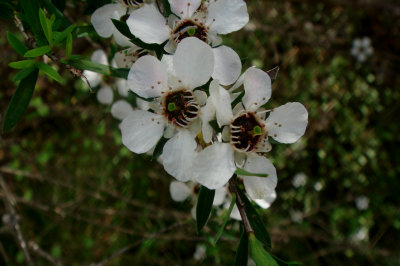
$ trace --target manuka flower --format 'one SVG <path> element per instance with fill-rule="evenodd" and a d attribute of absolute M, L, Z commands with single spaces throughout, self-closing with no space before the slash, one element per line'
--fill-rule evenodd
<path fill-rule="evenodd" d="M 358 38 L 354 39 L 352 45 L 351 54 L 361 63 L 365 62 L 369 56 L 373 55 L 373 47 L 371 46 L 371 42 L 370 38 L 366 37 L 362 37 L 364 38 Z"/>
<path fill-rule="evenodd" d="M 119 20 L 124 17 L 128 17 L 129 13 L 134 9 L 138 8 L 144 5 L 143 0 L 121 0 L 116 3 L 107 4 L 99 8 L 92 14 L 91 18 L 91 22 L 97 34 L 104 38 L 108 38 L 113 36 L 118 45 L 123 46 L 131 46 L 132 44 L 129 39 L 119 32 L 115 27 L 111 19 Z"/>
<path fill-rule="evenodd" d="M 142 110 L 135 110 L 124 119 L 120 125 L 123 144 L 135 153 L 144 153 L 152 149 L 163 135 L 169 139 L 164 146 L 162 155 L 164 167 L 168 173 L 181 181 L 190 181 L 190 169 L 197 146 L 195 139 L 196 126 L 199 122 L 201 104 L 203 103 L 204 92 L 193 90 L 196 88 L 206 84 L 211 77 L 214 70 L 214 57 L 211 47 L 196 38 L 187 38 L 181 42 L 172 58 L 172 70 L 169 70 L 167 65 L 161 62 L 157 58 L 147 55 L 138 59 L 131 69 L 128 76 L 128 87 L 139 96 L 145 98 L 153 98 L 152 108 L 154 112 Z"/>
<path fill-rule="evenodd" d="M 249 18 L 246 3 L 242 0 L 215 0 L 211 1 L 191 0 L 169 0 L 173 14 L 167 19 L 152 5 L 146 5 L 132 12 L 127 21 L 128 26 L 133 34 L 144 42 L 161 44 L 169 40 L 164 49 L 171 54 L 176 48 L 178 43 L 187 37 L 195 37 L 213 46 L 217 46 L 221 43 L 221 39 L 217 34 L 227 34 L 240 29 L 247 24 Z"/>
<path fill-rule="evenodd" d="M 308 118 L 308 112 L 301 103 L 288 103 L 277 108 L 266 111 L 262 107 L 269 99 L 271 95 L 271 80 L 267 73 L 253 67 L 247 70 L 234 87 L 238 87 L 243 83 L 245 92 L 242 102 L 232 110 L 231 105 L 231 96 L 226 90 L 213 81 L 210 86 L 210 98 L 215 108 L 217 120 L 220 126 L 226 126 L 223 131 L 224 139 L 230 142 L 216 142 L 202 150 L 195 158 L 192 172 L 195 180 L 210 189 L 215 189 L 224 185 L 231 178 L 237 167 L 241 167 L 249 173 L 262 174 L 267 174 L 269 177 L 243 176 L 243 180 L 246 191 L 252 199 L 264 199 L 275 189 L 277 182 L 276 170 L 270 161 L 258 153 L 265 153 L 271 149 L 268 139 L 270 137 L 281 143 L 294 143 L 304 134 Z M 265 119 L 265 113 L 269 111 L 269 117 Z"/>

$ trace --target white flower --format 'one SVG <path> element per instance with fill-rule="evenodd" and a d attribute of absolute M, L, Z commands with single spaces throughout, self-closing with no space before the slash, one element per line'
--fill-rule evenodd
<path fill-rule="evenodd" d="M 206 255 L 206 250 L 207 250 L 205 245 L 200 245 L 200 244 L 196 246 L 196 249 L 193 255 L 193 258 L 198 261 L 203 260 L 205 259 L 207 254 Z"/>
<path fill-rule="evenodd" d="M 229 143 L 223 142 L 217 142 L 207 147 L 197 155 L 193 165 L 193 175 L 196 181 L 210 189 L 216 189 L 226 184 L 233 174 L 238 166 L 251 173 L 258 173 L 269 174 L 266 178 L 254 176 L 243 176 L 246 191 L 252 199 L 263 199 L 273 191 L 277 184 L 277 177 L 275 168 L 268 159 L 257 154 L 267 152 L 271 149 L 268 139 L 269 135 L 280 143 L 294 143 L 304 134 L 308 119 L 308 112 L 301 103 L 288 103 L 270 111 L 269 117 L 265 120 L 265 110 L 257 113 L 258 109 L 268 101 L 271 95 L 271 81 L 268 74 L 256 68 L 249 68 L 237 82 L 244 84 L 245 95 L 242 100 L 243 106 L 235 107 L 235 116 L 231 106 L 230 94 L 215 81 L 210 84 L 210 97 L 205 108 L 214 109 L 219 126 L 228 126 Z"/>
<path fill-rule="evenodd" d="M 307 181 L 307 176 L 303 173 L 297 173 L 294 177 L 292 181 L 292 185 L 296 188 L 298 188 L 305 185 Z"/>
<path fill-rule="evenodd" d="M 370 38 L 366 37 L 362 37 L 364 38 L 357 38 L 353 40 L 352 46 L 351 53 L 358 61 L 362 63 L 362 62 L 366 61 L 367 58 L 373 54 L 373 47 L 371 46 L 371 42 Z"/>
<path fill-rule="evenodd" d="M 132 65 L 141 57 L 145 55 L 154 55 L 154 53 L 152 52 L 132 44 L 132 47 L 126 49 L 115 53 L 114 58 L 115 63 L 118 68 L 131 68 Z"/>
<path fill-rule="evenodd" d="M 111 107 L 111 115 L 115 118 L 119 120 L 122 120 L 130 114 L 133 110 L 132 106 L 126 101 L 121 99 L 121 100 L 116 101 Z"/>
<path fill-rule="evenodd" d="M 195 38 L 187 38 L 181 42 L 172 58 L 174 75 L 170 74 L 165 64 L 152 56 L 144 56 L 138 59 L 131 69 L 128 76 L 128 86 L 135 93 L 141 97 L 148 98 L 155 98 L 158 103 L 159 109 L 155 108 L 154 113 L 142 110 L 135 110 L 123 120 L 120 126 L 123 144 L 135 153 L 144 153 L 154 147 L 163 134 L 166 127 L 178 131 L 175 135 L 165 132 L 170 138 L 163 147 L 163 163 L 166 171 L 180 181 L 187 181 L 191 179 L 191 167 L 197 145 L 194 139 L 195 135 L 189 130 L 193 129 L 196 133 L 196 121 L 200 116 L 200 100 L 192 90 L 207 83 L 211 76 L 214 68 L 214 57 L 211 47 Z"/>
<path fill-rule="evenodd" d="M 360 196 L 355 199 L 355 204 L 358 210 L 367 210 L 369 206 L 369 198 L 368 198 L 365 196 Z"/>
<path fill-rule="evenodd" d="M 290 216 L 291 220 L 295 223 L 301 223 L 303 220 L 304 219 L 303 214 L 300 210 L 290 210 Z"/>
<path fill-rule="evenodd" d="M 117 30 L 113 23 L 111 19 L 119 20 L 131 12 L 131 10 L 138 8 L 143 6 L 143 1 L 122 0 L 116 3 L 107 4 L 99 8 L 92 14 L 91 18 L 91 22 L 95 30 L 99 36 L 106 38 L 113 36 L 118 45 L 123 46 L 133 46 L 129 39 Z"/>
<path fill-rule="evenodd" d="M 227 34 L 240 29 L 246 25 L 249 19 L 246 3 L 242 0 L 215 0 L 211 1 L 191 0 L 169 0 L 172 12 L 177 16 L 171 14 L 167 21 L 154 5 L 146 5 L 132 12 L 131 16 L 128 18 L 127 23 L 132 33 L 144 42 L 161 44 L 169 40 L 165 47 L 166 52 L 173 53 L 178 43 L 187 37 L 194 36 L 214 46 L 221 44 L 221 39 L 217 34 Z"/>
<path fill-rule="evenodd" d="M 113 90 L 108 86 L 103 86 L 98 90 L 97 95 L 97 100 L 101 103 L 107 105 L 111 104 L 113 101 Z"/>

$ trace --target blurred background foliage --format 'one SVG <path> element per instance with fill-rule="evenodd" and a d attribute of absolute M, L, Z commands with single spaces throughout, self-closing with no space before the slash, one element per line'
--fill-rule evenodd
<path fill-rule="evenodd" d="M 261 212 L 272 237 L 274 254 L 284 259 L 300 261 L 305 265 L 400 265 L 400 199 L 399 194 L 400 152 L 399 124 L 400 78 L 400 2 L 393 0 L 324 0 L 320 1 L 302 0 L 247 1 L 251 22 L 242 30 L 226 37 L 223 41 L 246 59 L 245 68 L 254 65 L 267 70 L 279 65 L 280 71 L 274 84 L 270 107 L 274 108 L 289 101 L 300 101 L 309 110 L 309 125 L 305 135 L 297 144 L 289 145 L 274 144 L 268 156 L 278 169 L 277 199 L 268 210 Z M 214 213 L 204 233 L 198 236 L 195 224 L 190 215 L 191 202 L 176 203 L 171 200 L 168 187 L 172 178 L 149 156 L 138 156 L 128 151 L 122 144 L 117 121 L 110 116 L 110 107 L 99 104 L 84 82 L 63 71 L 65 84 L 50 82 L 41 75 L 29 108 L 13 132 L 0 136 L 0 172 L 16 201 L 16 210 L 23 235 L 28 241 L 32 257 L 38 266 L 59 262 L 66 265 L 86 265 L 103 261 L 111 265 L 232 265 L 239 238 L 238 222 L 230 220 L 221 240 L 215 247 L 211 243 L 221 223 Z M 0 68 L 2 80 L 0 84 L 0 114 L 4 114 L 16 86 L 11 80 L 17 72 L 6 65 L 19 59 L 7 42 L 6 30 L 19 33 L 6 9 L 2 7 L 0 35 Z M 110 1 L 87 0 L 83 1 L 54 1 L 72 22 L 81 25 L 88 25 L 92 11 Z M 26 265 L 23 253 L 6 226 L 0 227 L 0 265 Z M 375 53 L 363 63 L 359 63 L 350 53 L 353 39 L 366 36 L 370 38 Z M 74 53 L 90 56 L 94 49 L 109 47 L 109 40 L 100 39 L 94 35 L 74 41 Z M 206 246 L 206 257 L 199 261 L 192 257 L 199 242 Z M 0 213 L 8 213 L 4 205 L 0 205 Z M 5 191 L 0 190 L 0 197 L 5 198 Z"/>

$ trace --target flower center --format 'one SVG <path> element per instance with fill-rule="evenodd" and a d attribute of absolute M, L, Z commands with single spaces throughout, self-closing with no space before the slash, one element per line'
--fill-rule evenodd
<path fill-rule="evenodd" d="M 255 149 L 257 144 L 261 141 L 263 133 L 264 135 L 263 129 L 265 126 L 264 124 L 260 123 L 256 116 L 252 113 L 246 113 L 239 116 L 232 122 L 230 126 L 231 132 L 231 142 L 236 149 L 245 152 L 249 152 Z"/>
<path fill-rule="evenodd" d="M 172 32 L 172 35 L 177 45 L 181 40 L 182 40 L 187 37 L 195 37 L 207 43 L 208 38 L 207 37 L 207 31 L 203 23 L 198 23 L 191 20 L 186 19 L 179 23 Z"/>
<path fill-rule="evenodd" d="M 169 94 L 165 97 L 164 109 L 164 113 L 169 121 L 180 127 L 187 128 L 192 122 L 194 120 L 198 117 L 198 113 L 200 108 L 199 105 L 195 99 L 192 92 L 183 90 L 179 90 L 181 91 L 176 91 Z"/>
<path fill-rule="evenodd" d="M 143 5 L 143 0 L 122 0 L 121 2 L 125 5 L 131 7 L 141 7 L 139 6 Z"/>

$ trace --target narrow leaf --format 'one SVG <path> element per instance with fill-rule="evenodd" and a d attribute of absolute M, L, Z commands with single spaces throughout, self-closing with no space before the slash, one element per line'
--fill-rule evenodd
<path fill-rule="evenodd" d="M 155 160 L 162 154 L 163 148 L 165 144 L 168 140 L 167 138 L 162 137 L 158 142 L 155 147 L 152 157 L 152 160 Z"/>
<path fill-rule="evenodd" d="M 303 264 L 299 262 L 287 262 L 273 255 L 271 255 L 276 261 L 277 262 L 279 266 L 299 266 Z"/>
<path fill-rule="evenodd" d="M 254 173 L 252 173 L 240 168 L 237 168 L 235 172 L 235 174 L 242 176 L 249 176 L 264 177 L 268 177 L 268 174 Z"/>
<path fill-rule="evenodd" d="M 57 44 L 62 43 L 68 36 L 68 35 L 72 33 L 76 27 L 76 25 L 74 24 L 72 25 L 71 25 L 63 31 L 61 32 L 55 32 L 54 35 L 54 43 Z"/>
<path fill-rule="evenodd" d="M 15 69 L 23 69 L 29 67 L 31 67 L 35 62 L 35 60 L 31 59 L 29 60 L 23 60 L 9 63 L 8 66 Z"/>
<path fill-rule="evenodd" d="M 245 210 L 250 223 L 254 231 L 254 233 L 258 240 L 262 242 L 266 247 L 266 248 L 270 250 L 271 248 L 271 240 L 268 232 L 263 221 L 254 207 L 242 190 L 238 187 L 237 189 L 240 197 L 244 203 L 245 205 Z"/>
<path fill-rule="evenodd" d="M 38 69 L 33 70 L 28 76 L 21 80 L 14 94 L 11 99 L 10 103 L 6 111 L 3 122 L 3 127 L 2 125 L 3 132 L 9 132 L 17 123 L 24 113 L 28 106 L 33 94 L 38 75 Z"/>
<path fill-rule="evenodd" d="M 200 232 L 207 222 L 208 219 L 212 208 L 212 204 L 214 199 L 215 194 L 215 190 L 210 190 L 204 186 L 201 186 L 200 192 L 199 193 L 198 200 L 196 208 L 196 214 L 197 228 L 198 232 Z"/>
<path fill-rule="evenodd" d="M 51 23 L 50 22 L 45 15 L 43 10 L 41 9 L 39 9 L 39 19 L 42 29 L 47 40 L 50 45 L 52 44 L 52 38 L 51 34 L 52 32 L 51 27 Z"/>
<path fill-rule="evenodd" d="M 246 230 L 242 230 L 242 232 L 238 248 L 236 253 L 235 258 L 234 266 L 243 266 L 247 265 L 248 257 L 248 237 L 246 232 L 244 231 Z"/>
<path fill-rule="evenodd" d="M 129 71 L 129 69 L 121 68 L 114 68 L 110 66 L 105 65 L 96 63 L 89 60 L 82 60 L 81 61 L 80 56 L 72 55 L 71 56 L 69 60 L 61 60 L 59 61 L 65 64 L 68 64 L 76 68 L 83 70 L 88 70 L 96 72 L 102 74 L 110 76 L 118 77 L 126 79 Z"/>
<path fill-rule="evenodd" d="M 32 67 L 25 68 L 20 71 L 13 77 L 12 81 L 15 82 L 16 82 L 23 79 L 31 73 L 35 68 L 34 66 L 30 66 Z"/>
<path fill-rule="evenodd" d="M 72 52 L 72 34 L 70 33 L 68 33 L 67 38 L 66 45 L 66 49 L 65 56 L 67 59 L 71 56 Z"/>
<path fill-rule="evenodd" d="M 119 20 L 115 19 L 111 19 L 114 25 L 120 33 L 121 33 L 126 37 L 130 39 L 132 39 L 136 37 L 131 33 L 129 28 L 127 24 Z"/>
<path fill-rule="evenodd" d="M 50 13 L 55 15 L 57 18 L 57 20 L 55 22 L 55 26 L 56 30 L 59 26 L 61 26 L 65 28 L 71 25 L 71 24 L 61 11 L 53 4 L 51 0 L 43 0 L 41 1 L 46 10 Z M 56 4 L 58 4 L 63 1 L 56 1 L 55 0 Z"/>
<path fill-rule="evenodd" d="M 42 62 L 37 62 L 36 65 L 39 69 L 49 77 L 55 80 L 60 83 L 62 82 L 62 78 L 55 69 L 48 65 Z"/>
<path fill-rule="evenodd" d="M 170 5 L 168 0 L 162 0 L 163 5 L 164 9 L 164 17 L 170 17 L 168 16 L 172 14 Z"/>
<path fill-rule="evenodd" d="M 257 265 L 270 266 L 279 266 L 277 262 L 274 259 L 264 248 L 262 244 L 254 235 L 255 234 L 250 234 L 249 239 L 251 253 L 252 257 Z"/>
<path fill-rule="evenodd" d="M 8 41 L 15 51 L 22 56 L 28 51 L 28 49 L 23 42 L 18 39 L 15 35 L 9 32 L 7 32 L 7 37 Z"/>
<path fill-rule="evenodd" d="M 41 56 L 51 51 L 51 47 L 47 45 L 45 46 L 44 46 L 27 51 L 24 55 L 24 57 L 36 57 Z"/>
<path fill-rule="evenodd" d="M 214 246 L 217 243 L 222 234 L 227 223 L 230 218 L 230 215 L 236 202 L 236 196 L 237 195 L 233 194 L 231 203 L 227 212 L 223 218 L 222 217 L 223 222 L 218 232 L 215 240 L 214 241 Z"/>

